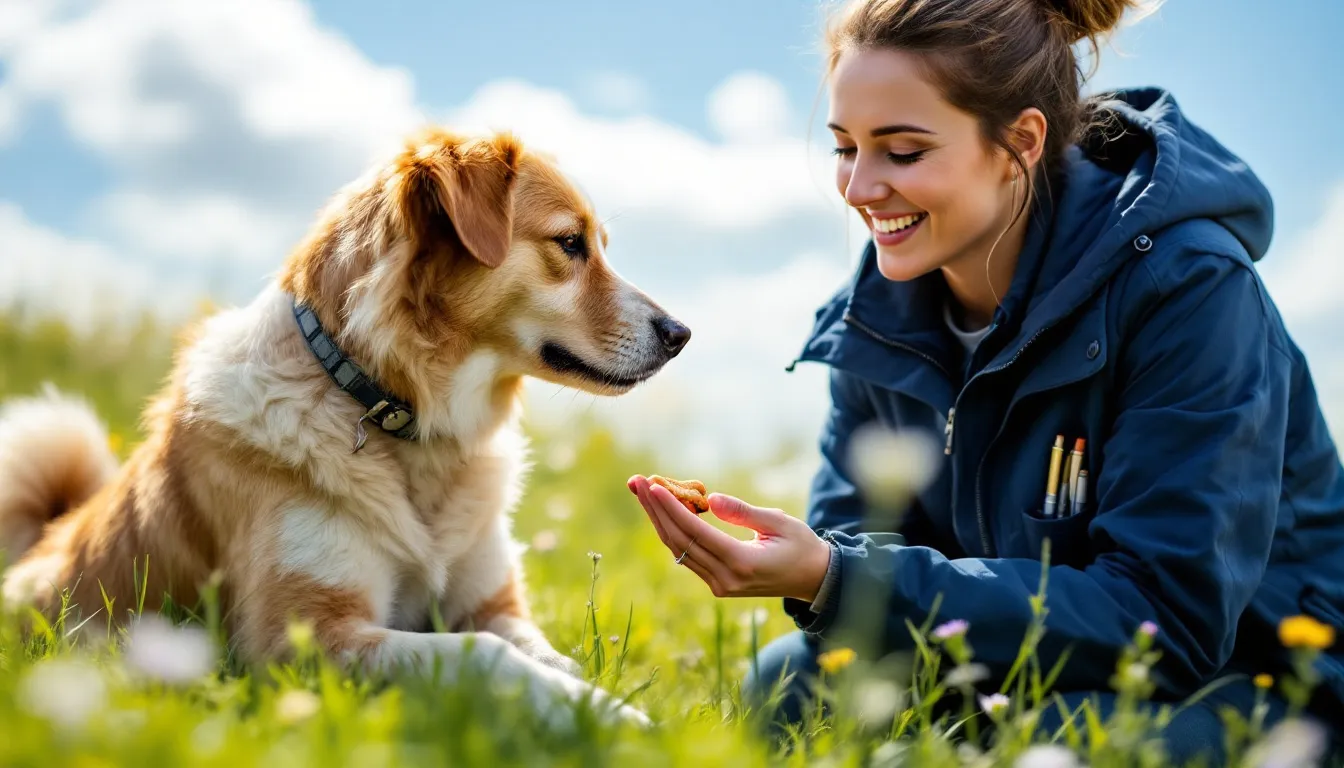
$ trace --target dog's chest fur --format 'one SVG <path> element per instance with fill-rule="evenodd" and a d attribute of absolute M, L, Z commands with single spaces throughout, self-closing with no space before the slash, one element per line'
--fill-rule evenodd
<path fill-rule="evenodd" d="M 270 510 L 259 510 L 252 547 L 274 550 L 280 572 L 297 572 L 328 585 L 357 589 L 369 598 L 378 623 L 417 630 L 427 626 L 431 602 L 439 602 L 445 623 L 460 621 L 503 586 L 517 557 L 509 531 L 510 514 L 520 494 L 526 444 L 510 413 L 501 411 L 486 388 L 450 393 L 452 409 L 471 428 L 427 440 L 405 441 L 374 433 L 360 453 L 350 453 L 354 427 L 362 409 L 352 398 L 330 386 L 299 344 L 284 296 L 271 292 L 247 307 L 213 319 L 187 356 L 188 368 L 183 387 L 187 418 L 221 425 L 237 440 L 269 456 L 292 473 L 292 481 L 276 489 Z M 218 488 L 217 500 L 228 507 L 232 489 Z"/>
<path fill-rule="evenodd" d="M 428 561 L 407 562 L 394 602 L 393 625 L 419 629 L 429 621 L 429 602 L 439 601 L 445 623 L 457 623 L 502 586 L 516 557 L 509 531 L 510 514 L 517 500 L 523 469 L 520 435 L 507 426 L 498 433 L 486 451 L 463 459 L 452 451 L 417 451 L 409 446 L 402 452 L 407 481 L 406 499 L 425 535 Z"/>

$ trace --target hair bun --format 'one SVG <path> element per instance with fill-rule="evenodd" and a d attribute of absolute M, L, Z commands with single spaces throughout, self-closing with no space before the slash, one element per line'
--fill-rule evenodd
<path fill-rule="evenodd" d="M 1052 16 L 1065 32 L 1070 42 L 1074 43 L 1086 39 L 1094 39 L 1104 35 L 1116 28 L 1127 10 L 1150 10 L 1150 3 L 1139 0 L 1045 0 L 1045 5 L 1053 12 Z"/>

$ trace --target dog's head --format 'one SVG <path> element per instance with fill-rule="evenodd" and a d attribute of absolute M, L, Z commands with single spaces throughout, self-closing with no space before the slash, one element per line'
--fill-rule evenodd
<path fill-rule="evenodd" d="M 601 395 L 619 395 L 655 374 L 686 345 L 691 332 L 613 270 L 606 258 L 607 232 L 584 195 L 545 157 L 527 150 L 509 134 L 469 137 L 435 129 L 413 137 L 393 160 L 376 168 L 337 197 L 303 246 L 292 256 L 280 284 L 312 307 L 349 355 L 417 409 L 423 422 L 437 402 L 463 387 L 492 389 L 531 376 Z"/>

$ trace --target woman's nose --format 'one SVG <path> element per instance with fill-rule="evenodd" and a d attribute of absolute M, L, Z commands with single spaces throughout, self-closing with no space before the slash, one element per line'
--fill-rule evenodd
<path fill-rule="evenodd" d="M 850 174 L 844 190 L 844 196 L 848 204 L 856 208 L 860 208 L 878 203 L 891 195 L 891 187 L 879 175 L 873 167 L 859 159 L 851 167 Z"/>

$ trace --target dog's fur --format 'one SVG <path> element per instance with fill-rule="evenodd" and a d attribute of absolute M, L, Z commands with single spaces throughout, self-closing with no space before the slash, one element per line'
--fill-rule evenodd
<path fill-rule="evenodd" d="M 554 650 L 530 618 L 510 520 L 524 470 L 524 445 L 517 422 L 523 377 L 535 376 L 598 394 L 617 395 L 657 372 L 686 342 L 667 339 L 668 324 L 688 335 L 649 298 L 616 275 L 605 261 L 606 233 L 586 200 L 550 162 L 507 134 L 468 138 L 435 129 L 413 137 L 399 154 L 340 192 L 270 285 L 248 306 L 217 314 L 194 329 L 176 361 L 170 381 L 144 414 L 147 439 L 118 470 L 98 421 L 85 406 L 54 394 L 10 404 L 0 415 L 0 548 L 10 564 L 2 585 L 7 606 L 32 605 L 52 616 L 65 589 L 86 618 L 102 609 L 104 591 L 122 614 L 135 600 L 134 563 L 148 566 L 146 592 L 152 609 L 162 594 L 189 606 L 215 571 L 223 575 L 222 596 L 233 644 L 247 661 L 285 655 L 289 619 L 307 621 L 326 652 L 372 669 L 444 659 L 449 678 L 462 660 L 524 685 L 540 708 L 564 719 L 559 700 L 608 696 L 576 678 L 577 664 Z M 304 342 L 291 311 L 294 297 L 311 307 L 340 347 L 385 389 L 416 408 L 417 439 L 400 440 L 370 425 L 367 445 L 352 454 L 355 426 L 365 409 L 331 382 Z M 429 632 L 430 606 L 436 606 L 451 633 Z M 620 705 L 609 710 L 628 720 L 644 720 L 638 711 Z"/>

